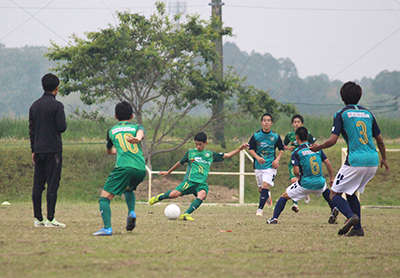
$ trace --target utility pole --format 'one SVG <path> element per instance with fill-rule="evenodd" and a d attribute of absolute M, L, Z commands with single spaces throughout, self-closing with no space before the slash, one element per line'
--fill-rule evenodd
<path fill-rule="evenodd" d="M 213 116 L 220 114 L 218 120 L 214 124 L 212 128 L 213 130 L 213 136 L 216 143 L 220 144 L 224 148 L 226 147 L 224 130 L 225 126 L 225 122 L 222 114 L 224 109 L 224 99 L 216 99 L 212 100 L 212 112 Z M 215 25 L 214 26 L 219 29 L 221 28 L 219 22 L 222 22 L 222 6 L 225 4 L 218 0 L 212 0 L 212 3 L 208 3 L 211 7 L 212 15 L 212 21 Z M 222 35 L 215 41 L 216 49 L 220 56 L 220 62 L 213 65 L 213 70 L 219 78 L 223 79 L 223 56 Z"/>

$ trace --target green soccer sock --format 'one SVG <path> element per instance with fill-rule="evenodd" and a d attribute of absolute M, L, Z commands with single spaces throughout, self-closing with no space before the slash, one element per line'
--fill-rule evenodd
<path fill-rule="evenodd" d="M 128 210 L 128 214 L 131 211 L 135 211 L 135 206 L 136 200 L 135 193 L 132 191 L 126 191 L 124 194 L 126 205 L 127 203 Z"/>
<path fill-rule="evenodd" d="M 297 205 L 297 202 L 296 201 L 292 201 L 293 203 L 293 205 Z"/>
<path fill-rule="evenodd" d="M 169 199 L 169 195 L 172 191 L 173 190 L 169 190 L 167 191 L 162 195 L 159 197 L 159 201 L 161 201 L 165 199 Z"/>
<path fill-rule="evenodd" d="M 111 227 L 111 216 L 110 201 L 109 199 L 102 197 L 100 197 L 99 204 L 101 216 L 103 220 L 105 230 Z"/>
<path fill-rule="evenodd" d="M 191 214 L 193 212 L 202 204 L 203 200 L 199 199 L 200 198 L 196 198 L 191 204 L 188 209 L 183 213 L 186 213 Z"/>

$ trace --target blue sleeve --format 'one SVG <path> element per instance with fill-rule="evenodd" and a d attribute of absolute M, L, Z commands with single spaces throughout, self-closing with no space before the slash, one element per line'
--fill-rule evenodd
<path fill-rule="evenodd" d="M 291 162 L 293 166 L 300 166 L 299 157 L 298 158 L 298 153 L 299 152 L 296 151 L 292 152 L 291 158 Z"/>
<path fill-rule="evenodd" d="M 372 132 L 373 137 L 375 137 L 381 134 L 381 132 L 374 116 L 373 117 Z"/>
<path fill-rule="evenodd" d="M 278 140 L 275 146 L 277 147 L 279 151 L 280 151 L 284 150 L 284 146 L 280 136 L 278 134 Z"/>
<path fill-rule="evenodd" d="M 255 137 L 254 139 L 254 134 L 253 134 L 249 142 L 249 149 L 251 150 L 255 150 L 257 149 L 256 142 Z"/>
<path fill-rule="evenodd" d="M 180 164 L 184 165 L 183 164 L 187 162 L 188 162 L 188 150 L 180 161 L 179 160 Z"/>
<path fill-rule="evenodd" d="M 336 116 L 335 114 L 332 130 L 332 134 L 334 134 L 339 136 L 341 133 L 343 128 L 343 124 L 342 113 L 336 113 Z"/>
<path fill-rule="evenodd" d="M 327 157 L 323 151 L 321 149 L 321 160 L 324 161 L 328 158 Z"/>

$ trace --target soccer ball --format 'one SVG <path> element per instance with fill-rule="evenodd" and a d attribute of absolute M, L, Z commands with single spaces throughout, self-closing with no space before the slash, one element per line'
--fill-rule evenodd
<path fill-rule="evenodd" d="M 164 213 L 165 215 L 168 219 L 173 220 L 177 219 L 180 216 L 181 212 L 180 207 L 175 204 L 170 204 L 165 208 Z"/>

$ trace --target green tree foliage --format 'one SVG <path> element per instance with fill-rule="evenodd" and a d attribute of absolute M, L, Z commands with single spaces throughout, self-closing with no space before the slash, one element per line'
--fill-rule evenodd
<path fill-rule="evenodd" d="M 52 60 L 58 61 L 56 69 L 62 80 L 60 93 L 66 95 L 79 92 L 83 102 L 89 105 L 110 100 L 118 101 L 127 100 L 133 107 L 137 123 L 142 124 L 145 117 L 151 124 L 148 128 L 152 133 L 151 141 L 142 144 L 149 166 L 153 155 L 158 153 L 175 150 L 193 137 L 195 132 L 204 129 L 219 118 L 221 114 L 213 115 L 200 125 L 187 127 L 187 134 L 179 143 L 167 148 L 156 148 L 161 144 L 166 142 L 179 122 L 183 120 L 192 109 L 200 103 L 210 108 L 214 99 L 228 99 L 241 92 L 251 92 L 252 88 L 242 89 L 242 80 L 228 73 L 222 78 L 212 70 L 213 65 L 219 61 L 219 56 L 215 48 L 215 39 L 221 36 L 231 34 L 231 28 L 217 28 L 209 21 L 201 20 L 198 15 L 187 15 L 185 23 L 178 23 L 179 17 L 170 18 L 165 11 L 165 3 L 156 2 L 157 11 L 148 18 L 138 14 L 131 14 L 127 12 L 117 13 L 119 24 L 99 31 L 87 33 L 85 40 L 73 35 L 71 44 L 63 47 L 53 44 L 47 56 Z M 259 106 L 264 104 L 259 101 L 253 104 Z"/>

